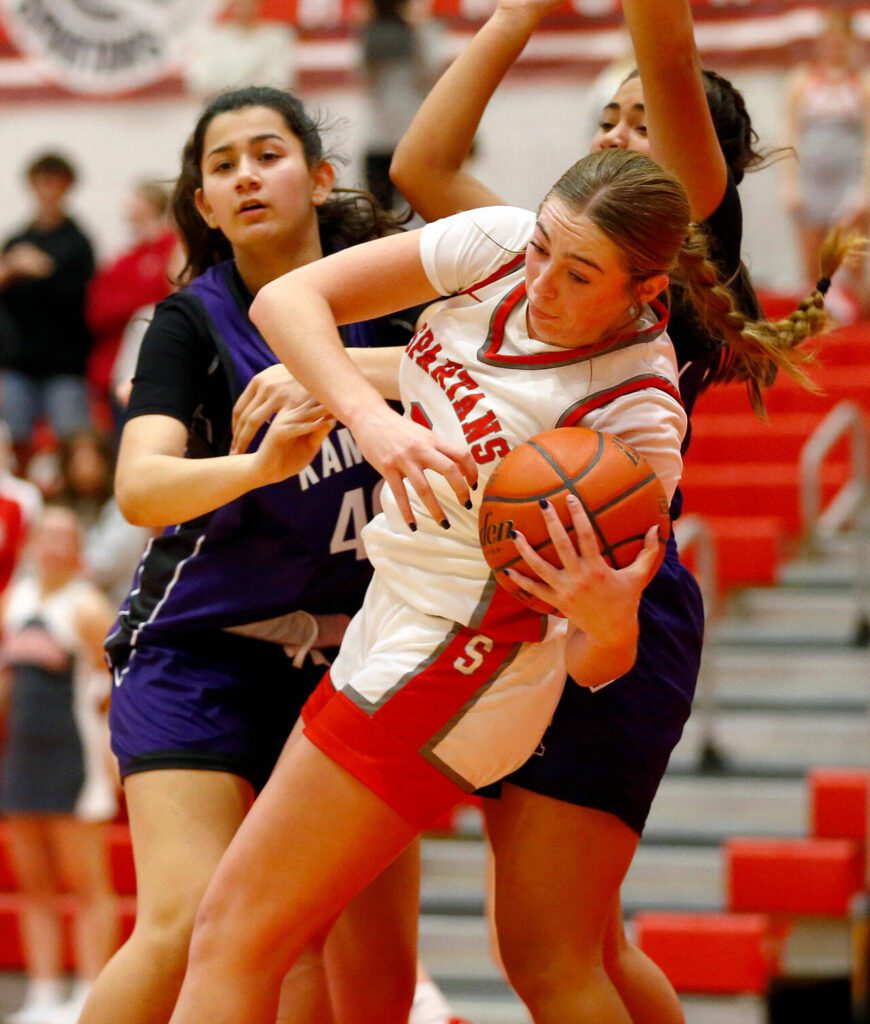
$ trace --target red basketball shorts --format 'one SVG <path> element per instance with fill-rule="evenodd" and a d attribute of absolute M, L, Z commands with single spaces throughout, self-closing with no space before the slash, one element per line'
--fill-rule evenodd
<path fill-rule="evenodd" d="M 424 614 L 397 599 L 375 573 L 361 610 L 351 623 L 335 663 L 303 709 L 306 734 L 311 741 L 410 822 L 424 828 L 466 794 L 515 770 L 533 753 L 553 714 L 565 681 L 564 624 L 530 612 L 497 587 L 478 625 L 466 627 L 441 617 Z"/>

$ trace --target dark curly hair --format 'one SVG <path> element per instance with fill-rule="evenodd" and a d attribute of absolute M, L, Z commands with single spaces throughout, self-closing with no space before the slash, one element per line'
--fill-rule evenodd
<path fill-rule="evenodd" d="M 208 227 L 195 206 L 194 195 L 202 186 L 202 160 L 205 135 L 212 121 L 221 114 L 251 107 L 264 107 L 280 113 L 290 131 L 300 140 L 308 167 L 313 167 L 330 156 L 324 150 L 321 125 L 307 112 L 303 104 L 290 93 L 269 87 L 251 86 L 220 93 L 206 105 L 183 149 L 181 171 L 173 189 L 172 214 L 186 251 L 186 263 L 179 276 L 179 283 L 187 282 L 212 266 L 233 257 L 231 245 L 221 231 Z M 411 215 L 398 216 L 382 208 L 371 194 L 362 190 L 336 188 L 324 205 L 317 208 L 321 240 L 325 253 L 398 231 Z"/>
<path fill-rule="evenodd" d="M 761 151 L 757 148 L 758 136 L 753 126 L 742 94 L 729 79 L 712 70 L 704 69 L 702 73 L 707 101 L 717 136 L 728 167 L 736 184 L 741 182 L 747 170 L 757 169 L 787 152 L 784 150 Z M 639 73 L 636 68 L 627 76 L 626 80 L 639 77 Z"/>

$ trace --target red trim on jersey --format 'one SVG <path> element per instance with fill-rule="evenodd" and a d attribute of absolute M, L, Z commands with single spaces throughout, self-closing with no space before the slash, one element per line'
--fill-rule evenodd
<path fill-rule="evenodd" d="M 306 703 L 302 713 L 306 736 L 322 751 L 370 789 L 402 817 L 423 829 L 455 804 L 468 790 L 439 768 L 437 756 L 427 757 L 427 750 L 445 726 L 490 685 L 493 678 L 507 664 L 522 642 L 539 642 L 543 635 L 542 616 L 532 612 L 498 586 L 478 627 L 460 627 L 436 660 L 426 666 L 372 712 L 364 709 L 343 692 L 336 690 L 328 673 Z M 468 644 L 479 636 L 492 642 L 489 650 L 477 643 L 473 648 L 480 661 L 468 675 L 454 667 L 458 660 L 468 665 Z"/>
<path fill-rule="evenodd" d="M 569 365 L 609 351 L 655 340 L 665 329 L 669 320 L 669 311 L 658 299 L 648 303 L 658 318 L 657 322 L 639 331 L 631 331 L 609 336 L 592 345 L 575 347 L 549 353 L 506 355 L 499 352 L 504 339 L 507 319 L 521 301 L 526 298 L 525 282 L 521 282 L 507 293 L 497 307 L 491 319 L 487 340 L 477 355 L 484 363 L 530 367 Z"/>
<path fill-rule="evenodd" d="M 598 392 L 585 401 L 568 410 L 558 422 L 557 427 L 574 426 L 589 413 L 606 405 L 620 397 L 650 388 L 662 391 L 674 399 L 682 408 L 683 402 L 679 391 L 667 378 L 657 375 L 644 375 L 623 382 L 611 388 Z"/>
<path fill-rule="evenodd" d="M 419 402 L 413 401 L 410 406 L 410 419 L 416 423 L 428 429 L 433 430 L 433 424 L 431 420 L 428 416 L 423 407 Z"/>
<path fill-rule="evenodd" d="M 474 293 L 479 290 L 510 274 L 525 261 L 525 251 L 516 256 L 497 270 L 487 278 L 455 294 L 460 295 L 469 295 L 476 300 L 480 301 Z"/>

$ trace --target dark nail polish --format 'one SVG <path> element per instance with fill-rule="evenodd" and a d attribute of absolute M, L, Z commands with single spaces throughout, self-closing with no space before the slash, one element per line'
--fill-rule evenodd
<path fill-rule="evenodd" d="M 468 510 L 472 510 L 473 506 L 473 502 L 469 499 L 464 502 L 464 507 Z"/>
<path fill-rule="evenodd" d="M 478 488 L 478 484 L 479 483 L 475 482 L 470 485 L 470 489 L 475 492 Z"/>
<path fill-rule="evenodd" d="M 441 520 L 440 524 L 442 528 L 446 530 L 450 528 L 450 524 L 449 522 L 446 518 Z"/>
<path fill-rule="evenodd" d="M 546 509 L 550 507 L 549 501 L 545 499 L 539 499 L 539 504 L 542 509 Z"/>
<path fill-rule="evenodd" d="M 509 538 L 512 539 L 516 539 L 518 535 L 516 531 L 512 529 L 509 529 L 508 534 Z"/>
<path fill-rule="evenodd" d="M 408 526 L 411 531 L 412 532 L 416 532 L 418 528 L 418 527 L 417 523 L 412 521 L 408 523 Z"/>

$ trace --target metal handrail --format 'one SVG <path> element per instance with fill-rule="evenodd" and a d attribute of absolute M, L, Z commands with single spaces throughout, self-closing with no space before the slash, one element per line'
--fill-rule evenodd
<path fill-rule="evenodd" d="M 867 427 L 863 411 L 856 403 L 846 400 L 837 404 L 811 434 L 800 453 L 800 485 L 801 517 L 804 536 L 810 541 L 832 535 L 845 525 L 867 493 L 868 481 L 868 452 Z M 823 510 L 821 492 L 821 470 L 826 457 L 837 442 L 848 433 L 850 437 L 851 476 Z"/>
<path fill-rule="evenodd" d="M 688 550 L 696 549 L 696 576 L 703 599 L 705 618 L 709 621 L 716 612 L 718 593 L 715 540 L 708 523 L 701 515 L 689 514 L 679 518 L 674 525 L 674 532 L 681 554 Z M 718 701 L 718 677 L 709 646 L 705 646 L 705 653 L 698 676 L 692 714 L 699 728 L 698 766 L 702 771 L 721 764 L 723 756 L 717 745 L 715 733 L 715 719 Z"/>
<path fill-rule="evenodd" d="M 674 524 L 675 537 L 681 554 L 694 548 L 696 552 L 696 576 L 704 601 L 705 617 L 709 618 L 716 604 L 718 587 L 715 542 L 709 526 L 705 519 L 697 514 L 692 513 L 680 517 Z"/>

